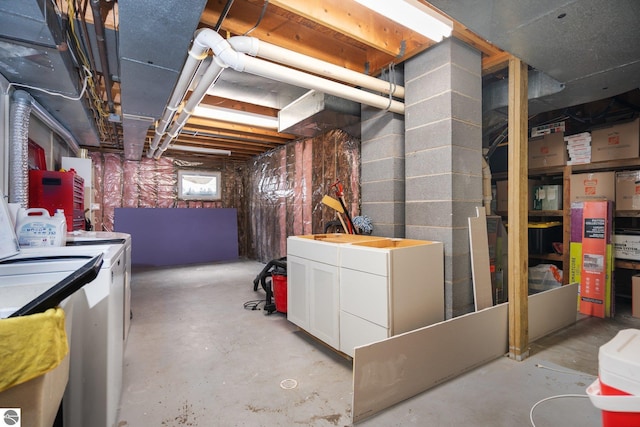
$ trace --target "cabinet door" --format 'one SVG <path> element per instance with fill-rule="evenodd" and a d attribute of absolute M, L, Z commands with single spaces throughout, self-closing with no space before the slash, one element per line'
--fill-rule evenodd
<path fill-rule="evenodd" d="M 308 331 L 318 338 L 335 348 L 339 348 L 339 300 L 338 267 L 312 261 L 308 261 L 308 268 L 307 275 L 309 287 L 309 300 L 310 304 L 309 321 L 310 323 Z"/>
<path fill-rule="evenodd" d="M 287 256 L 287 319 L 301 328 L 309 331 L 309 298 L 307 273 L 309 260 L 290 255 Z"/>

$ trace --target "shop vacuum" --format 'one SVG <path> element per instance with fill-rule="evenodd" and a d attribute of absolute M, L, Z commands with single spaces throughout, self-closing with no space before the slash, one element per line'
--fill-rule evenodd
<path fill-rule="evenodd" d="M 258 291 L 258 286 L 261 285 L 266 294 L 264 310 L 270 315 L 275 311 L 283 313 L 287 313 L 287 266 L 286 257 L 275 259 L 268 262 L 260 273 L 256 277 L 253 282 L 254 287 L 254 291 Z"/>

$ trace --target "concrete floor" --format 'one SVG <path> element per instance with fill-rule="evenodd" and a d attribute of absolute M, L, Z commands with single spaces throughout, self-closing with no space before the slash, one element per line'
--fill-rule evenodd
<path fill-rule="evenodd" d="M 134 269 L 132 288 L 133 319 L 125 355 L 123 390 L 117 427 L 240 426 L 351 426 L 352 384 L 351 362 L 308 337 L 279 313 L 266 316 L 264 311 L 244 309 L 243 303 L 265 297 L 263 291 L 253 292 L 253 280 L 265 265 L 252 261 L 153 269 Z M 597 376 L 599 346 L 610 340 L 622 328 L 640 328 L 640 320 L 629 316 L 629 306 L 619 302 L 616 319 L 582 318 L 574 325 L 532 344 L 529 358 L 522 362 L 500 358 L 408 400 L 362 422 L 357 426 L 529 426 L 530 409 L 539 400 L 558 395 L 573 394 L 585 395 L 585 389 Z M 601 425 L 600 412 L 584 397 L 565 397 L 542 402 L 532 414 L 536 426 L 579 425 L 585 427 Z"/>

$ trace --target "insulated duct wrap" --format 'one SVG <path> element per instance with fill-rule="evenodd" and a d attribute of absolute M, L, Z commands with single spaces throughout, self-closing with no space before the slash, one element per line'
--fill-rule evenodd
<path fill-rule="evenodd" d="M 31 97 L 26 91 L 14 91 L 10 111 L 9 159 L 9 203 L 18 203 L 24 208 L 28 208 L 28 140 L 29 120 L 31 112 Z"/>

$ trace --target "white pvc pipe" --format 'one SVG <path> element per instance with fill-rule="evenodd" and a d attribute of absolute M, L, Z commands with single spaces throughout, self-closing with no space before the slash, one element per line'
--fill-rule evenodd
<path fill-rule="evenodd" d="M 334 64 L 311 57 L 265 42 L 253 37 L 237 36 L 229 39 L 231 46 L 238 51 L 244 53 L 273 61 L 302 70 L 314 73 L 327 78 L 340 81 L 387 94 L 391 93 L 392 96 L 403 99 L 405 95 L 404 87 L 364 74 L 338 66 Z"/>
<path fill-rule="evenodd" d="M 281 65 L 255 58 L 250 56 L 245 56 L 245 67 L 241 70 L 256 75 L 314 90 L 374 107 L 400 114 L 404 114 L 404 104 L 395 100 L 358 89 L 351 86 L 329 80 L 302 72 L 294 69 L 290 69 Z"/>
<path fill-rule="evenodd" d="M 176 86 L 171 98 L 173 105 L 167 107 L 159 124 L 163 128 L 159 133 L 157 125 L 155 137 L 146 156 L 158 159 L 176 137 L 193 112 L 194 108 L 201 102 L 209 88 L 214 85 L 224 68 L 230 67 L 237 71 L 245 72 L 301 87 L 318 91 L 396 113 L 404 114 L 404 104 L 391 98 L 374 94 L 340 83 L 249 56 L 244 53 L 236 51 L 227 40 L 211 29 L 201 29 L 197 33 L 188 57 L 195 60 L 189 60 L 188 70 L 183 69 L 179 81 L 181 87 Z M 183 99 L 197 67 L 203 60 L 206 52 L 209 48 L 214 52 L 214 58 L 197 85 L 178 118 L 166 133 L 166 127 L 177 109 L 177 99 Z M 247 49 L 252 52 L 257 50 L 256 39 L 243 41 L 252 44 Z M 294 53 L 278 49 L 278 55 Z M 162 145 L 158 146 L 163 137 Z M 311 63 L 312 58 L 307 58 Z"/>

